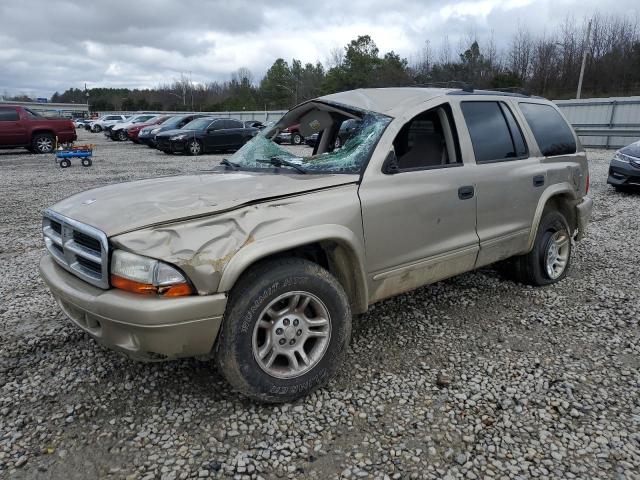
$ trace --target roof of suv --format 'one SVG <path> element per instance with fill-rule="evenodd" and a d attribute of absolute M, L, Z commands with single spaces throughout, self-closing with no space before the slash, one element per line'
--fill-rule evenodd
<path fill-rule="evenodd" d="M 391 88 L 371 88 L 359 89 L 332 94 L 321 97 L 318 99 L 351 106 L 365 110 L 376 112 L 392 116 L 396 116 L 404 112 L 408 106 L 428 101 L 434 98 L 450 94 L 461 95 L 481 95 L 514 96 L 526 98 L 531 98 L 524 94 L 486 90 L 474 90 L 468 91 L 457 88 L 432 88 L 410 87 L 395 87 Z"/>

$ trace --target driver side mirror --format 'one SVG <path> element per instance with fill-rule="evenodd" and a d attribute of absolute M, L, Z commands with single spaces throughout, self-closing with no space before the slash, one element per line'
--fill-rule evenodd
<path fill-rule="evenodd" d="M 400 172 L 398 161 L 394 150 L 392 148 L 389 152 L 383 164 L 382 169 L 383 173 L 391 175 L 392 174 L 396 174 Z"/>

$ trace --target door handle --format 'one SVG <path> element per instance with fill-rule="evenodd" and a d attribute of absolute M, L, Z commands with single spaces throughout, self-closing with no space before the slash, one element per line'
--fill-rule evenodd
<path fill-rule="evenodd" d="M 533 185 L 534 187 L 538 187 L 543 186 L 545 182 L 545 178 L 544 175 L 537 175 L 533 177 Z"/>
<path fill-rule="evenodd" d="M 472 186 L 463 186 L 458 189 L 458 195 L 459 199 L 464 200 L 473 198 L 474 194 L 474 187 Z"/>

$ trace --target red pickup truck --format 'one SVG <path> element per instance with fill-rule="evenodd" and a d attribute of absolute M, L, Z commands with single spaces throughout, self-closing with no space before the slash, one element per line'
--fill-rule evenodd
<path fill-rule="evenodd" d="M 65 143 L 77 140 L 74 123 L 70 119 L 58 118 L 45 118 L 38 113 L 25 107 L 0 104 L 0 148 L 24 147 L 34 153 L 52 153 L 55 147 L 56 137 L 59 143 Z"/>

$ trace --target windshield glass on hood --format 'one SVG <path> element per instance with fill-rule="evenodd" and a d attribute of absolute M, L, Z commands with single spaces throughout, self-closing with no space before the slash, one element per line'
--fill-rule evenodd
<path fill-rule="evenodd" d="M 340 173 L 360 173 L 367 161 L 386 127 L 392 121 L 389 117 L 371 112 L 363 112 L 361 123 L 344 144 L 329 151 L 318 153 L 317 149 L 311 150 L 306 147 L 299 147 L 294 150 L 280 145 L 267 137 L 264 131 L 260 133 L 228 159 L 237 166 L 252 169 L 272 169 L 279 163 L 287 168 L 286 163 L 294 164 L 309 173 L 321 172 Z M 310 154 L 299 153 L 301 148 L 306 149 Z M 296 169 L 288 169 L 295 173 Z M 323 134 L 328 134 L 326 129 Z"/>
<path fill-rule="evenodd" d="M 213 119 L 209 118 L 200 118 L 193 120 L 182 127 L 183 129 L 198 130 L 203 130 L 209 126 L 212 123 Z"/>

